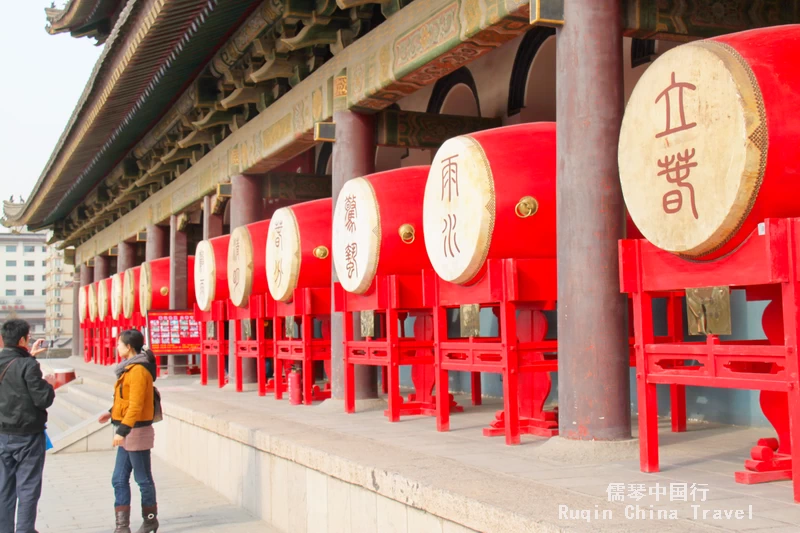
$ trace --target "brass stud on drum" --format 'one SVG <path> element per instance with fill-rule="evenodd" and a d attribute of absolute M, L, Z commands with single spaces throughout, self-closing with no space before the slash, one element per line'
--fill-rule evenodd
<path fill-rule="evenodd" d="M 526 218 L 531 216 L 535 214 L 538 210 L 538 201 L 534 197 L 530 196 L 523 196 L 515 206 L 515 211 L 516 215 L 520 218 Z"/>
<path fill-rule="evenodd" d="M 319 259 L 325 259 L 329 256 L 329 251 L 327 247 L 325 246 L 319 246 L 313 249 L 313 256 Z"/>
<path fill-rule="evenodd" d="M 413 225 L 407 223 L 400 226 L 398 232 L 403 243 L 408 244 L 412 244 L 415 240 L 415 229 Z"/>
<path fill-rule="evenodd" d="M 167 296 L 169 293 L 169 288 L 165 286 L 162 286 L 160 290 L 160 294 L 163 296 Z"/>

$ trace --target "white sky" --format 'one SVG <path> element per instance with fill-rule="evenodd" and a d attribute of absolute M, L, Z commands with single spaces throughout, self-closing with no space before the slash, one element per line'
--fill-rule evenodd
<path fill-rule="evenodd" d="M 0 133 L 0 200 L 7 200 L 13 194 L 18 202 L 20 194 L 27 200 L 67 122 L 81 94 L 102 48 L 95 46 L 95 40 L 86 38 L 76 39 L 66 34 L 51 36 L 45 31 L 46 21 L 44 7 L 50 5 L 50 0 L 25 0 L 6 3 L 3 9 L 6 23 L 0 35 L 0 79 L 0 101 L 3 105 Z M 63 0 L 56 0 L 58 6 L 63 5 Z"/>

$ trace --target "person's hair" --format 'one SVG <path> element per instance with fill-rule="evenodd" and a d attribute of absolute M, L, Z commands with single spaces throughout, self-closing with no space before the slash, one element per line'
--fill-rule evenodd
<path fill-rule="evenodd" d="M 6 347 L 13 347 L 18 346 L 21 339 L 29 336 L 30 330 L 30 326 L 26 321 L 18 319 L 11 319 L 13 320 L 8 320 L 3 324 L 1 329 L 3 341 Z"/>
<path fill-rule="evenodd" d="M 131 347 L 137 354 L 141 352 L 144 345 L 144 338 L 143 334 L 139 331 L 135 329 L 132 329 L 123 331 L 119 336 L 119 340 L 123 343 Z"/>

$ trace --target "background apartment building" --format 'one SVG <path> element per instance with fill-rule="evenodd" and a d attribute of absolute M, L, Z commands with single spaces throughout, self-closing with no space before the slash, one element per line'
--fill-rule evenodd
<path fill-rule="evenodd" d="M 31 323 L 33 336 L 37 338 L 44 338 L 46 334 L 46 313 L 45 304 L 47 297 L 47 258 L 50 250 L 46 243 L 46 235 L 42 233 L 0 233 L 0 322 L 13 318 L 21 318 Z"/>

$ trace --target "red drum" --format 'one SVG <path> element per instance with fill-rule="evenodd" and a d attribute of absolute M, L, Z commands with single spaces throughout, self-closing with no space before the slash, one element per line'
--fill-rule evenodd
<path fill-rule="evenodd" d="M 139 288 L 141 267 L 139 266 L 126 270 L 123 274 L 123 293 L 122 297 L 123 307 L 123 315 L 126 319 L 130 319 L 140 312 L 140 305 Z"/>
<path fill-rule="evenodd" d="M 194 267 L 193 271 L 195 296 L 197 304 L 201 311 L 206 312 L 210 311 L 214 301 L 227 299 L 229 295 L 227 276 L 227 255 L 230 236 L 226 235 L 199 242 L 195 253 Z"/>
<path fill-rule="evenodd" d="M 799 216 L 800 162 L 797 147 L 800 137 L 800 121 L 792 118 L 800 105 L 800 70 L 794 67 L 800 48 L 800 26 L 787 25 L 754 30 L 682 45 L 663 54 L 647 69 L 632 93 L 623 122 L 619 146 L 620 178 L 626 204 L 634 221 L 649 242 L 669 252 L 700 259 L 715 259 L 733 250 L 747 238 L 765 218 Z"/>
<path fill-rule="evenodd" d="M 234 229 L 230 238 L 230 243 L 227 253 L 227 287 L 232 303 L 238 307 L 244 307 L 248 306 L 251 294 L 265 294 L 268 290 L 266 259 L 267 238 L 271 220 L 264 220 Z"/>
<path fill-rule="evenodd" d="M 87 286 L 87 294 L 89 318 L 90 322 L 95 322 L 98 318 L 98 303 L 97 299 L 98 291 L 98 283 L 96 282 Z"/>
<path fill-rule="evenodd" d="M 269 291 L 275 300 L 286 302 L 291 301 L 295 288 L 331 287 L 331 260 L 329 251 L 331 246 L 332 202 L 331 198 L 326 198 L 279 209 L 275 211 L 269 227 L 266 255 L 267 275 Z"/>
<path fill-rule="evenodd" d="M 110 288 L 111 288 L 110 303 L 111 316 L 113 320 L 118 320 L 122 318 L 122 307 L 123 281 L 124 273 L 117 273 L 112 276 Z"/>
<path fill-rule="evenodd" d="M 531 123 L 499 128 L 456 137 L 445 142 L 436 154 L 426 183 L 423 206 L 423 227 L 427 252 L 433 268 L 443 280 L 458 284 L 468 284 L 481 276 L 488 258 L 550 258 L 556 256 L 556 127 L 554 123 Z"/>
<path fill-rule="evenodd" d="M 346 291 L 359 294 L 363 294 L 368 291 L 376 275 L 409 274 L 419 274 L 422 269 L 430 268 L 422 228 L 422 204 L 430 167 L 420 166 L 388 171 L 346 181 L 338 197 L 333 216 L 333 261 L 339 281 Z"/>
<path fill-rule="evenodd" d="M 78 305 L 79 319 L 81 324 L 87 321 L 88 315 L 88 299 L 87 294 L 88 290 L 88 286 L 80 286 L 78 294 Z"/>
<path fill-rule="evenodd" d="M 97 315 L 99 320 L 103 321 L 111 315 L 110 297 L 111 289 L 111 280 L 109 277 L 98 282 L 97 291 Z"/>
<path fill-rule="evenodd" d="M 171 263 L 171 258 L 161 258 L 142 264 L 139 283 L 139 301 L 141 315 L 145 316 L 151 310 L 170 310 L 169 299 L 169 294 Z M 193 306 L 195 302 L 195 295 L 193 277 L 190 273 L 187 277 L 188 287 L 187 294 L 189 307 Z M 188 256 L 188 273 L 194 272 L 194 256 Z"/>

